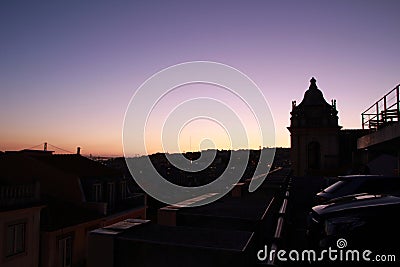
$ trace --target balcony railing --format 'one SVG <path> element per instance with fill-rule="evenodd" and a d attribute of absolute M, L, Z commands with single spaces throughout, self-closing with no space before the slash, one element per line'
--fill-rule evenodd
<path fill-rule="evenodd" d="M 12 185 L 0 185 L 0 207 L 6 207 L 24 205 L 31 204 L 39 201 L 40 199 L 39 182 L 30 184 Z"/>
<path fill-rule="evenodd" d="M 362 118 L 362 128 L 367 129 L 376 130 L 396 122 L 399 122 L 400 112 L 400 100 L 399 96 L 400 84 L 399 84 L 365 111 L 361 114 Z"/>
<path fill-rule="evenodd" d="M 125 198 L 126 199 L 116 201 L 113 205 L 111 209 L 111 207 L 110 203 L 104 202 L 87 202 L 83 203 L 83 207 L 87 208 L 94 211 L 98 212 L 103 215 L 106 215 L 115 212 L 123 210 L 142 207 L 146 207 L 146 195 L 142 193 L 134 193 Z"/>

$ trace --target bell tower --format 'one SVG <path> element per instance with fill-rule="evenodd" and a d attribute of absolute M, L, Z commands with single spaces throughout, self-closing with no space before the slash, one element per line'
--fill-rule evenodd
<path fill-rule="evenodd" d="M 322 91 L 318 89 L 314 76 L 310 81 L 309 89 L 305 93 L 303 99 L 298 106 L 295 101 L 292 101 L 291 121 L 289 129 L 291 136 L 291 155 L 292 167 L 295 176 L 318 175 L 322 175 L 330 172 L 339 166 L 339 132 L 341 128 L 338 124 L 338 112 L 336 108 L 336 100 L 332 100 L 331 104 L 327 103 L 323 95 Z"/>

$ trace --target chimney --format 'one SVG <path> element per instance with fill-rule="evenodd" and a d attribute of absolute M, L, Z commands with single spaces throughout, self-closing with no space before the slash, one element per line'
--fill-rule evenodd
<path fill-rule="evenodd" d="M 77 151 L 76 154 L 79 155 L 80 155 L 80 153 L 81 147 L 77 147 Z"/>
<path fill-rule="evenodd" d="M 176 218 L 179 207 L 171 206 L 167 206 L 158 209 L 157 220 L 159 225 L 174 226 L 176 226 Z"/>

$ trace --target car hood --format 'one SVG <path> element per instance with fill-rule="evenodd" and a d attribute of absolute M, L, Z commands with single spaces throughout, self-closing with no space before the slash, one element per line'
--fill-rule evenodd
<path fill-rule="evenodd" d="M 320 215 L 325 215 L 330 213 L 358 208 L 372 207 L 379 206 L 387 205 L 400 204 L 400 197 L 385 195 L 358 194 L 356 195 L 352 195 L 331 200 L 331 201 L 325 204 L 316 206 L 311 209 L 315 212 Z"/>

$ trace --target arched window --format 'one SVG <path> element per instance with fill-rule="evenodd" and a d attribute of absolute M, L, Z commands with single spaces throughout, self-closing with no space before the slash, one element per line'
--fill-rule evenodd
<path fill-rule="evenodd" d="M 321 156 L 320 149 L 320 145 L 318 142 L 312 141 L 314 142 L 309 143 L 307 149 L 308 167 L 310 169 L 320 169 L 320 160 Z"/>

